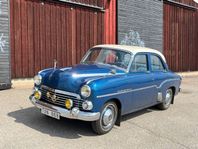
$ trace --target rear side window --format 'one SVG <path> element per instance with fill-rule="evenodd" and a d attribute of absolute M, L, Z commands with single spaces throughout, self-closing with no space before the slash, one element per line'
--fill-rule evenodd
<path fill-rule="evenodd" d="M 155 55 L 151 55 L 151 67 L 152 71 L 164 71 L 165 69 L 161 59 L 157 56 Z"/>
<path fill-rule="evenodd" d="M 144 72 L 148 71 L 148 68 L 147 55 L 143 54 L 138 54 L 140 55 L 136 55 L 133 61 L 130 71 L 133 72 Z"/>

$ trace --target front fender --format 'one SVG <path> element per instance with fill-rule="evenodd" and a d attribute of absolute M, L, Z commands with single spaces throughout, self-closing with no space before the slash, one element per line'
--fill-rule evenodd
<path fill-rule="evenodd" d="M 94 106 L 93 111 L 93 112 L 97 112 L 101 111 L 102 108 L 105 103 L 113 99 L 115 99 L 119 101 L 122 106 L 124 104 L 124 100 L 123 99 L 127 98 L 127 95 L 125 94 L 121 94 L 118 92 L 130 86 L 128 85 L 127 81 L 127 77 L 126 79 L 125 75 L 121 75 L 123 76 L 115 76 L 104 78 L 103 78 L 96 80 L 92 81 L 89 85 L 92 89 L 92 93 L 93 93 L 90 100 L 92 100 Z"/>

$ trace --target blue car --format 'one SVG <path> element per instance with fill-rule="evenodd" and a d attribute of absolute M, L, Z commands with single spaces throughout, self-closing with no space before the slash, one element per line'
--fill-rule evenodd
<path fill-rule="evenodd" d="M 34 89 L 33 93 L 30 97 L 30 101 L 38 108 L 41 110 L 41 113 L 54 118 L 59 119 L 63 117 L 71 119 L 76 119 L 91 122 L 93 130 L 98 134 L 104 134 L 110 131 L 114 125 L 120 126 L 121 118 L 124 115 L 149 107 L 156 105 L 160 109 L 164 110 L 168 109 L 170 105 L 174 103 L 174 97 L 180 91 L 181 77 L 169 70 L 164 56 L 159 51 L 142 47 L 115 45 L 99 45 L 90 49 L 85 55 L 80 63 L 72 67 L 60 68 L 55 67 L 40 71 L 34 78 Z"/>

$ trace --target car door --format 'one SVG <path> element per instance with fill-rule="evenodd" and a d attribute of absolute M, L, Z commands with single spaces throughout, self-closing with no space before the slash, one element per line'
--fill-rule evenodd
<path fill-rule="evenodd" d="M 135 55 L 129 72 L 128 77 L 130 81 L 130 85 L 131 89 L 130 98 L 128 104 L 128 110 L 131 111 L 131 112 L 141 108 L 146 107 L 153 104 L 155 102 L 156 96 L 156 87 L 154 84 L 154 77 L 150 70 L 148 58 L 148 54 L 146 53 L 140 53 Z"/>
<path fill-rule="evenodd" d="M 168 79 L 168 69 L 167 69 L 165 64 L 161 57 L 158 55 L 154 54 L 150 54 L 149 58 L 150 56 L 151 69 L 151 73 L 152 73 L 154 78 L 154 82 L 156 85 L 158 89 L 159 94 L 161 92 L 161 88 L 160 87 L 165 80 Z"/>

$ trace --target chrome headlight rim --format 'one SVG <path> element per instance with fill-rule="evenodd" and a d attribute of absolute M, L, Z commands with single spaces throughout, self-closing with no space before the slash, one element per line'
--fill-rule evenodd
<path fill-rule="evenodd" d="M 82 103 L 82 107 L 83 109 L 88 111 L 93 109 L 93 103 L 90 101 L 86 100 Z"/>
<path fill-rule="evenodd" d="M 87 85 L 83 85 L 81 88 L 80 92 L 82 97 L 85 98 L 86 98 L 90 97 L 91 93 L 91 88 Z"/>
<path fill-rule="evenodd" d="M 34 78 L 34 82 L 36 85 L 40 85 L 42 81 L 42 76 L 38 74 L 38 76 L 37 74 Z"/>

